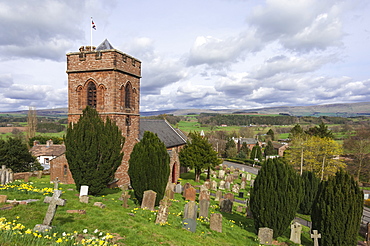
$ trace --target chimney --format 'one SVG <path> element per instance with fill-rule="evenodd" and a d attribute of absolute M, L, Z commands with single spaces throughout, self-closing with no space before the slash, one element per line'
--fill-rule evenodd
<path fill-rule="evenodd" d="M 34 140 L 33 142 L 33 146 L 35 146 L 39 144 L 39 141 L 38 140 Z"/>
<path fill-rule="evenodd" d="M 46 147 L 49 147 L 53 145 L 53 143 L 52 139 L 48 140 L 46 142 Z"/>

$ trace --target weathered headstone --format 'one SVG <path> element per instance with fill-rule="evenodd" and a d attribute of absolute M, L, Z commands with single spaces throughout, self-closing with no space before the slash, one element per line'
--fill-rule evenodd
<path fill-rule="evenodd" d="M 201 192 L 200 190 L 199 197 L 199 201 L 204 200 L 204 199 L 209 201 L 210 199 L 210 191 L 208 190 L 202 190 Z"/>
<path fill-rule="evenodd" d="M 87 196 L 88 194 L 88 192 L 89 186 L 83 185 L 80 187 L 80 196 Z"/>
<path fill-rule="evenodd" d="M 226 181 L 225 184 L 225 188 L 226 190 L 230 190 L 230 187 L 231 185 L 229 181 Z"/>
<path fill-rule="evenodd" d="M 237 193 L 239 193 L 239 190 L 240 188 L 238 184 L 234 184 L 232 187 L 232 192 Z"/>
<path fill-rule="evenodd" d="M 104 208 L 107 206 L 101 202 L 96 202 L 92 205 L 95 206 L 96 206 L 103 209 Z"/>
<path fill-rule="evenodd" d="M 41 171 L 37 171 L 37 178 L 39 179 L 43 178 L 42 177 L 43 172 Z"/>
<path fill-rule="evenodd" d="M 189 183 L 186 183 L 183 187 L 183 197 L 187 196 L 186 195 L 186 190 L 191 187 L 193 186 Z"/>
<path fill-rule="evenodd" d="M 220 179 L 224 179 L 225 175 L 225 171 L 224 170 L 220 170 L 218 174 L 218 178 Z"/>
<path fill-rule="evenodd" d="M 230 172 L 233 173 L 235 170 L 234 166 L 231 166 L 230 168 Z"/>
<path fill-rule="evenodd" d="M 217 181 L 213 180 L 210 184 L 212 184 L 210 186 L 210 190 L 217 190 Z"/>
<path fill-rule="evenodd" d="M 184 219 L 190 218 L 196 220 L 197 216 L 197 212 L 198 208 L 197 203 L 196 205 L 195 201 L 189 201 L 189 202 L 185 204 L 184 213 Z"/>
<path fill-rule="evenodd" d="M 195 201 L 196 199 L 196 189 L 192 187 L 189 188 L 185 190 L 187 191 L 183 192 L 185 193 L 185 200 Z"/>
<path fill-rule="evenodd" d="M 246 173 L 241 173 L 241 178 L 245 178 L 246 177 Z"/>
<path fill-rule="evenodd" d="M 311 234 L 311 237 L 314 241 L 314 246 L 319 246 L 318 239 L 321 238 L 321 234 L 319 234 L 317 230 L 313 230 L 313 234 Z"/>
<path fill-rule="evenodd" d="M 82 203 L 87 203 L 85 204 L 89 203 L 89 197 L 86 195 L 81 196 L 79 197 L 79 201 Z"/>
<path fill-rule="evenodd" d="M 28 173 L 27 172 L 24 176 L 24 181 L 25 183 L 29 182 L 29 180 L 30 174 Z"/>
<path fill-rule="evenodd" d="M 264 228 L 259 228 L 258 235 L 258 239 L 259 237 L 260 244 L 267 245 L 271 245 L 273 240 L 273 229 L 268 228 L 266 227 L 262 227 Z"/>
<path fill-rule="evenodd" d="M 224 196 L 225 199 L 228 199 L 233 202 L 234 200 L 234 194 L 232 193 L 226 193 Z"/>
<path fill-rule="evenodd" d="M 251 181 L 251 174 L 249 172 L 246 176 L 246 180 L 249 181 Z"/>
<path fill-rule="evenodd" d="M 167 189 L 165 192 L 165 196 L 169 198 L 170 199 L 174 199 L 174 191 L 170 189 Z"/>
<path fill-rule="evenodd" d="M 209 181 L 205 181 L 203 185 L 204 188 L 208 190 L 210 189 L 210 182 Z"/>
<path fill-rule="evenodd" d="M 210 229 L 214 231 L 216 231 L 222 233 L 222 214 L 218 213 L 213 213 L 212 215 L 211 213 L 210 220 Z"/>
<path fill-rule="evenodd" d="M 217 190 L 216 192 L 215 201 L 220 201 L 220 198 L 221 200 L 223 196 L 223 192 L 221 190 Z"/>
<path fill-rule="evenodd" d="M 166 197 L 160 201 L 160 205 L 158 211 L 155 223 L 158 224 L 165 224 L 167 221 L 169 210 L 170 204 L 171 206 L 171 200 L 170 202 L 169 198 Z"/>
<path fill-rule="evenodd" d="M 233 202 L 232 201 L 228 199 L 225 199 L 221 201 L 220 204 L 220 211 L 223 212 L 228 213 L 232 213 Z"/>
<path fill-rule="evenodd" d="M 130 207 L 128 205 L 128 199 L 131 197 L 128 193 L 128 191 L 125 191 L 121 196 L 121 198 L 123 202 L 122 207 L 126 208 Z"/>
<path fill-rule="evenodd" d="M 156 192 L 155 192 L 152 190 L 146 190 L 148 191 L 144 191 L 141 207 L 141 208 L 146 209 L 148 209 L 152 211 L 154 210 L 155 203 L 156 197 Z"/>
<path fill-rule="evenodd" d="M 168 189 L 174 191 L 175 191 L 175 185 L 176 187 L 175 183 L 169 183 L 166 188 L 166 191 Z"/>
<path fill-rule="evenodd" d="M 219 186 L 220 191 L 221 190 L 225 190 L 225 181 L 221 180 Z"/>
<path fill-rule="evenodd" d="M 45 197 L 44 202 L 45 203 L 49 203 L 49 206 L 44 219 L 43 223 L 35 226 L 34 230 L 37 230 L 41 232 L 45 231 L 47 228 L 48 230 L 52 229 L 51 225 L 56 212 L 58 206 L 64 206 L 66 202 L 66 200 L 60 198 L 62 191 L 60 190 L 54 190 L 53 196 L 51 197 Z"/>
<path fill-rule="evenodd" d="M 245 189 L 246 187 L 246 182 L 244 181 L 242 181 L 240 187 L 240 189 Z"/>
<path fill-rule="evenodd" d="M 67 210 L 66 213 L 75 213 L 82 214 L 86 214 L 86 210 Z"/>
<path fill-rule="evenodd" d="M 196 231 L 196 220 L 189 218 L 185 219 L 184 219 L 182 223 L 182 228 L 192 232 L 195 233 Z"/>
<path fill-rule="evenodd" d="M 0 195 L 0 203 L 6 203 L 7 199 L 7 195 Z"/>
<path fill-rule="evenodd" d="M 199 205 L 200 207 L 199 218 L 208 218 L 210 202 L 209 200 L 202 199 L 204 200 L 200 200 Z"/>
<path fill-rule="evenodd" d="M 175 193 L 182 193 L 182 189 L 183 189 L 182 185 L 180 183 L 176 185 L 175 188 Z"/>
<path fill-rule="evenodd" d="M 296 222 L 295 222 L 291 224 L 291 229 L 290 240 L 295 243 L 297 244 L 301 244 L 301 239 L 302 225 L 300 223 Z"/>

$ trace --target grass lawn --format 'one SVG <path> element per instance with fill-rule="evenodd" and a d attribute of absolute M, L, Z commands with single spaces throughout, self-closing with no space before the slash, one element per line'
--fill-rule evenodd
<path fill-rule="evenodd" d="M 49 205 L 43 202 L 44 196 L 51 196 L 53 186 L 50 182 L 48 175 L 40 179 L 34 177 L 30 178 L 30 182 L 16 181 L 9 185 L 0 187 L 0 195 L 7 195 L 9 200 L 39 199 L 39 201 L 30 203 L 26 205 L 18 205 L 11 209 L 1 211 L 0 224 L 0 245 L 73 245 L 76 238 L 86 238 L 81 243 L 88 245 L 144 245 L 259 245 L 254 227 L 253 220 L 246 217 L 244 213 L 236 212 L 237 202 L 234 205 L 232 214 L 223 213 L 223 232 L 220 233 L 210 230 L 208 220 L 198 219 L 195 234 L 182 229 L 183 212 L 186 202 L 181 194 L 176 194 L 169 209 L 168 223 L 161 225 L 155 224 L 156 215 L 157 211 L 142 210 L 137 203 L 132 192 L 128 202 L 129 208 L 122 207 L 122 203 L 119 199 L 122 192 L 118 189 L 107 189 L 104 196 L 91 196 L 88 204 L 80 203 L 78 195 L 74 185 L 60 184 L 58 188 L 63 191 L 61 198 L 68 200 L 65 206 L 59 206 L 53 221 L 54 230 L 43 234 L 31 231 L 36 224 L 41 224 Z M 189 182 L 197 186 L 203 184 L 206 176 L 201 175 L 201 183 L 196 183 L 192 180 L 194 173 L 189 173 L 182 176 L 181 183 Z M 220 213 L 218 203 L 211 198 L 210 213 Z M 308 233 L 302 233 L 302 240 L 303 245 L 313 245 Z M 287 241 L 290 245 L 294 245 L 289 241 L 290 229 L 288 228 L 283 237 L 277 239 L 281 241 Z M 67 210 L 86 210 L 86 214 L 67 213 Z M 107 206 L 103 209 L 92 205 L 96 202 L 101 202 Z M 245 192 L 248 193 L 249 185 Z M 91 242 L 87 242 L 90 237 Z"/>

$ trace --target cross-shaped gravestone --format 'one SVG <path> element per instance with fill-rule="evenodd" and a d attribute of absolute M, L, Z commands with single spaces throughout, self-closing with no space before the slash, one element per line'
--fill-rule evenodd
<path fill-rule="evenodd" d="M 60 190 L 54 190 L 54 193 L 52 197 L 45 197 L 44 202 L 45 203 L 49 203 L 49 206 L 42 225 L 39 224 L 35 226 L 34 230 L 43 231 L 47 230 L 46 229 L 50 230 L 51 229 L 51 225 L 56 212 L 57 207 L 60 206 L 64 206 L 66 202 L 66 200 L 60 198 L 62 191 Z"/>
<path fill-rule="evenodd" d="M 318 239 L 321 238 L 321 234 L 319 234 L 317 230 L 313 230 L 313 234 L 311 234 L 311 238 L 315 239 L 314 240 L 314 246 L 319 246 Z"/>
<path fill-rule="evenodd" d="M 53 182 L 54 184 L 54 190 L 58 190 L 58 186 L 60 182 L 59 178 L 57 176 Z"/>

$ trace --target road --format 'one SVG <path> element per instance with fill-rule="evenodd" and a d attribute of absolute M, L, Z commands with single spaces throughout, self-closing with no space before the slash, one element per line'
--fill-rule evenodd
<path fill-rule="evenodd" d="M 225 161 L 221 164 L 223 165 L 232 166 L 236 168 L 239 168 L 241 171 L 244 167 L 244 171 L 257 175 L 259 170 L 258 168 L 253 167 L 246 165 L 236 163 Z"/>

